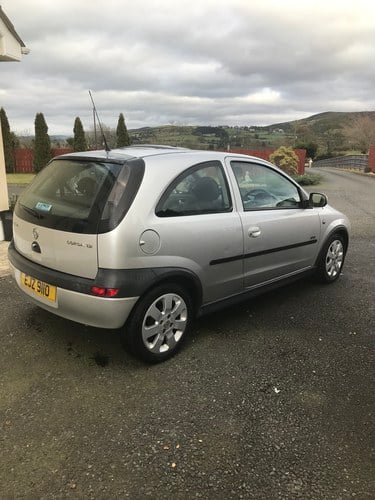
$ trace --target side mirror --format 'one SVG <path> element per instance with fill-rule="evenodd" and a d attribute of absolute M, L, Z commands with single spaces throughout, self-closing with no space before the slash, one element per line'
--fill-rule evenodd
<path fill-rule="evenodd" d="M 310 207 L 323 207 L 327 205 L 328 201 L 328 199 L 326 195 L 321 193 L 310 193 L 309 200 Z"/>

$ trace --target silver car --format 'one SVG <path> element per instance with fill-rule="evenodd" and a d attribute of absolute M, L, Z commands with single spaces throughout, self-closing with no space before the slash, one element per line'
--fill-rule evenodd
<path fill-rule="evenodd" d="M 39 306 L 53 313 L 77 322 L 107 329 L 121 328 L 122 341 L 130 352 L 148 362 L 160 362 L 172 356 L 180 347 L 196 315 L 275 287 L 312 272 L 325 283 L 333 283 L 340 275 L 348 245 L 349 223 L 345 216 L 328 205 L 325 195 L 318 193 L 307 194 L 295 181 L 269 162 L 250 156 L 223 152 L 199 151 L 161 146 L 135 146 L 107 152 L 100 151 L 63 155 L 52 160 L 39 174 L 18 200 L 14 213 L 13 240 L 9 248 L 9 258 L 15 280 L 24 294 Z"/>

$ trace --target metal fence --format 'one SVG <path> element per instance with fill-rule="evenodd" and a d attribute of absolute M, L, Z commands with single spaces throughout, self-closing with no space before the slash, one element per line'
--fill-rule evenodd
<path fill-rule="evenodd" d="M 367 170 L 368 164 L 368 154 L 360 154 L 358 155 L 350 155 L 338 157 L 319 160 L 313 162 L 313 167 L 330 167 L 351 169 L 355 169 L 363 171 Z"/>

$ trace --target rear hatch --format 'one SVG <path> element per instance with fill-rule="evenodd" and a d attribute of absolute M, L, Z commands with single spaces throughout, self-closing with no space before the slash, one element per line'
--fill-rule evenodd
<path fill-rule="evenodd" d="M 14 243 L 18 252 L 30 260 L 51 269 L 78 276 L 88 278 L 94 278 L 97 273 L 98 264 L 97 251 L 97 235 L 89 234 L 81 234 L 59 231 L 38 225 L 38 220 L 34 223 L 27 222 L 19 217 L 14 216 Z"/>
<path fill-rule="evenodd" d="M 56 158 L 38 174 L 34 181 L 20 197 L 15 208 L 14 221 L 14 243 L 18 252 L 32 261 L 51 269 L 86 278 L 95 278 L 98 268 L 98 234 L 112 230 L 120 221 L 128 209 L 138 187 L 143 174 L 142 165 L 130 165 L 120 161 L 86 157 L 73 157 Z"/>

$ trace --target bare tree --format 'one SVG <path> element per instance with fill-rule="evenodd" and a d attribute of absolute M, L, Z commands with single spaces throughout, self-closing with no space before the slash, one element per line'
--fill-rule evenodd
<path fill-rule="evenodd" d="M 104 140 L 101 134 L 101 131 L 97 129 L 96 132 L 92 126 L 85 134 L 89 150 L 90 149 L 98 148 L 100 149 L 104 147 Z M 116 143 L 116 130 L 102 123 L 102 129 L 108 144 L 110 148 L 115 147 Z M 95 145 L 95 137 L 97 143 Z"/>
<path fill-rule="evenodd" d="M 346 137 L 350 142 L 351 146 L 352 147 L 360 149 L 362 152 L 367 153 L 369 147 L 375 145 L 375 120 L 369 116 L 363 115 L 355 119 L 349 124 L 344 128 L 344 133 Z"/>

